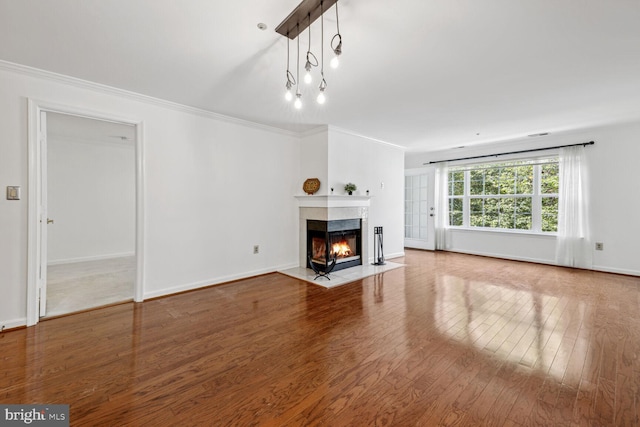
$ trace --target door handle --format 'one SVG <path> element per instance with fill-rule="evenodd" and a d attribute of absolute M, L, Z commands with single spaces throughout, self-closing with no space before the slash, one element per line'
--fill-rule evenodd
<path fill-rule="evenodd" d="M 52 219 L 47 219 L 47 224 L 53 224 L 54 222 L 54 220 Z"/>

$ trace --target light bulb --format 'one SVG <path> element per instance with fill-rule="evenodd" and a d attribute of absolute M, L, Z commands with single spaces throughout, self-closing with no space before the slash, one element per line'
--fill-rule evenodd
<path fill-rule="evenodd" d="M 301 95 L 302 94 L 297 94 L 297 95 L 296 99 L 294 103 L 294 107 L 297 109 L 301 109 L 302 108 Z"/>
<path fill-rule="evenodd" d="M 308 70 L 304 77 L 304 82 L 307 84 L 313 83 L 312 82 L 313 79 L 310 70 L 309 72 Z"/>
<path fill-rule="evenodd" d="M 339 61 L 338 56 L 335 56 L 330 62 L 330 66 L 335 69 L 336 67 L 337 69 L 339 65 Z"/>
<path fill-rule="evenodd" d="M 322 91 L 318 94 L 317 98 L 317 102 L 320 104 L 324 104 L 326 100 L 326 98 L 323 91 Z"/>
<path fill-rule="evenodd" d="M 285 94 L 285 100 L 287 101 L 291 101 L 293 99 L 293 95 L 290 90 L 287 90 Z"/>

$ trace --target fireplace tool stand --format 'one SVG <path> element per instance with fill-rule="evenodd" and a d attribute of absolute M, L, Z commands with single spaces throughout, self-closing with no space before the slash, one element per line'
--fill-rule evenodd
<path fill-rule="evenodd" d="M 385 260 L 383 252 L 383 226 L 374 227 L 374 261 L 373 265 L 386 265 Z"/>
<path fill-rule="evenodd" d="M 308 255 L 308 258 L 309 264 L 316 275 L 313 280 L 315 280 L 320 277 L 324 277 L 331 281 L 329 274 L 334 268 L 336 264 L 336 258 L 334 257 L 324 270 L 322 270 L 316 266 L 311 257 L 311 255 Z"/>

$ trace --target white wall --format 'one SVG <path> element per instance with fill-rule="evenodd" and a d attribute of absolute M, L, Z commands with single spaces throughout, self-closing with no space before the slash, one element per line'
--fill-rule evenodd
<path fill-rule="evenodd" d="M 604 251 L 597 251 L 593 248 L 593 269 L 640 276 L 640 223 L 636 219 L 640 210 L 640 194 L 638 190 L 637 163 L 640 158 L 640 122 L 547 136 L 534 142 L 503 143 L 480 150 L 455 150 L 437 153 L 406 153 L 406 168 L 420 167 L 424 162 L 524 149 L 595 141 L 595 145 L 585 148 L 589 167 L 592 241 L 604 242 Z M 450 230 L 448 249 L 452 251 L 555 264 L 555 237 L 500 232 L 461 230 Z"/>
<path fill-rule="evenodd" d="M 319 190 L 315 195 L 330 195 L 329 173 L 328 140 L 328 128 L 323 126 L 301 137 L 300 142 L 300 171 L 299 186 L 296 190 L 296 194 L 302 195 L 304 192 L 302 188 L 304 181 L 309 178 L 318 178 L 321 184 Z"/>
<path fill-rule="evenodd" d="M 401 148 L 352 134 L 329 126 L 329 160 L 328 169 L 329 187 L 334 187 L 336 194 L 345 194 L 344 185 L 349 182 L 356 184 L 358 188 L 354 194 L 363 195 L 369 190 L 371 198 L 369 213 L 369 253 L 373 255 L 374 236 L 373 227 L 382 225 L 384 232 L 384 253 L 387 258 L 404 255 L 404 152 Z"/>
<path fill-rule="evenodd" d="M 147 194 L 146 222 L 149 232 L 146 257 L 168 264 L 160 268 L 147 268 L 148 295 L 155 295 L 280 269 L 284 267 L 297 265 L 297 206 L 293 196 L 299 175 L 297 138 L 240 125 L 203 118 L 189 114 L 162 111 L 161 122 L 172 124 L 161 128 L 147 127 L 146 168 L 149 184 Z M 260 254 L 254 255 L 252 251 L 255 244 L 260 245 Z"/>
<path fill-rule="evenodd" d="M 604 251 L 594 251 L 593 266 L 598 270 L 640 275 L 640 222 L 637 217 L 640 210 L 640 184 L 637 176 L 640 157 L 640 123 L 636 123 L 617 127 L 597 130 L 584 134 L 596 141 L 596 145 L 587 149 L 590 172 L 590 184 L 591 188 L 590 201 L 591 205 L 592 241 L 604 243 Z"/>
<path fill-rule="evenodd" d="M 129 255 L 135 254 L 135 147 L 133 143 L 116 141 L 109 143 L 51 136 L 47 140 L 48 160 L 48 216 L 55 221 L 48 226 L 48 263 L 52 264 Z"/>
<path fill-rule="evenodd" d="M 8 201 L 3 197 L 0 201 L 0 326 L 12 327 L 26 324 L 28 176 L 27 102 L 29 98 L 144 122 L 144 201 L 145 223 L 144 294 L 146 298 L 298 265 L 297 203 L 292 196 L 299 193 L 300 151 L 296 135 L 147 98 L 62 77 L 52 77 L 47 74 L 0 62 L 0 187 L 4 190 L 7 185 L 20 185 L 23 191 L 21 201 Z M 253 244 L 260 244 L 260 255 L 252 254 Z"/>

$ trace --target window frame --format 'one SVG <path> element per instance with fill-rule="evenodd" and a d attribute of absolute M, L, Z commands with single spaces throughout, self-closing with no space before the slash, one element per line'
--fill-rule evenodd
<path fill-rule="evenodd" d="M 542 170 L 544 165 L 557 164 L 559 173 L 559 156 L 548 156 L 540 158 L 526 158 L 477 163 L 453 166 L 449 168 L 447 184 L 447 205 L 449 209 L 448 215 L 449 219 L 447 227 L 456 230 L 464 230 L 532 234 L 544 236 L 556 236 L 558 231 L 543 231 L 542 208 L 542 199 L 547 198 L 555 198 L 559 200 L 559 193 L 542 193 Z M 487 199 L 502 199 L 531 198 L 531 229 L 525 229 L 475 226 L 471 226 L 471 199 Z M 526 166 L 533 165 L 533 173 L 532 194 L 471 194 L 471 171 L 493 168 Z M 450 195 L 451 188 L 450 173 L 464 172 L 464 187 L 462 195 Z M 453 214 L 451 208 L 453 199 L 462 200 L 462 225 L 451 225 Z"/>

